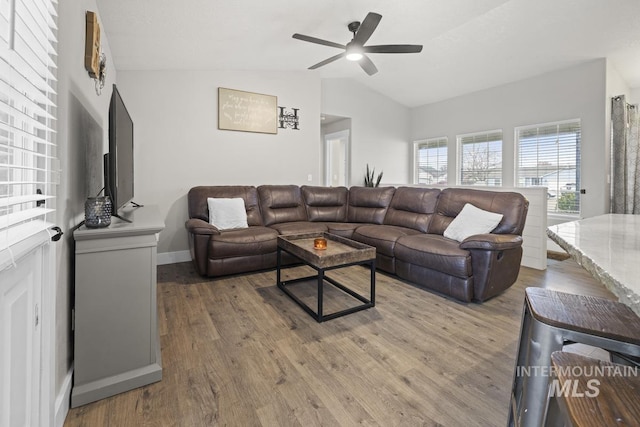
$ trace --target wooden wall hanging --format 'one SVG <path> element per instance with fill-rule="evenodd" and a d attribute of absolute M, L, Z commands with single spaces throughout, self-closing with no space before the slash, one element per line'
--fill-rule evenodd
<path fill-rule="evenodd" d="M 86 15 L 86 30 L 85 53 L 85 68 L 92 78 L 99 78 L 100 72 L 100 28 L 96 13 L 87 10 Z"/>

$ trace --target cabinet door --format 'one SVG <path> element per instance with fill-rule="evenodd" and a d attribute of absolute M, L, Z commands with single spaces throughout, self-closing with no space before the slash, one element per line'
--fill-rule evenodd
<path fill-rule="evenodd" d="M 156 319 L 152 312 L 152 298 L 156 288 L 151 274 L 150 261 L 152 249 L 145 247 L 114 250 L 76 255 L 75 324 L 74 385 L 81 385 L 117 375 L 149 365 L 155 357 L 155 334 L 155 329 L 151 322 Z"/>
<path fill-rule="evenodd" d="M 0 283 L 0 425 L 13 427 L 24 426 L 36 426 L 40 424 L 39 414 L 41 343 L 40 309 L 41 305 L 40 297 L 42 274 L 42 248 L 32 252 L 19 260 L 16 267 L 3 271 Z"/>

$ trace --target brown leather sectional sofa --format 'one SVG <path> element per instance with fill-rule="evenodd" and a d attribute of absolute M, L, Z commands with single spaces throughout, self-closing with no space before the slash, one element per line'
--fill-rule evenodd
<path fill-rule="evenodd" d="M 189 238 L 191 255 L 199 274 L 211 277 L 276 268 L 277 235 L 325 231 L 368 244 L 377 248 L 376 267 L 381 270 L 423 287 L 451 296 L 462 301 L 483 301 L 498 294 L 513 284 L 517 278 L 522 254 L 522 235 L 529 203 L 521 194 L 457 188 L 438 189 L 418 187 L 351 188 L 284 185 L 256 186 L 202 186 L 192 188 L 188 194 L 188 211 L 190 219 L 186 222 Z M 472 236 L 460 242 L 443 237 L 443 232 L 468 202 L 481 209 L 503 214 L 502 220 L 491 233 Z M 247 214 L 248 228 L 222 231 L 208 223 L 208 205 L 206 200 L 210 198 L 243 198 Z"/>

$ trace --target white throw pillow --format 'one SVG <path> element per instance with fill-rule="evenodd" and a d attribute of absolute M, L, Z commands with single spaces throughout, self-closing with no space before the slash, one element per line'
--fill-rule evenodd
<path fill-rule="evenodd" d="M 209 223 L 221 230 L 244 228 L 248 228 L 247 218 L 244 200 L 241 198 L 209 198 L 207 199 L 209 211 Z"/>
<path fill-rule="evenodd" d="M 467 203 L 460 212 L 453 220 L 443 233 L 445 237 L 461 242 L 468 237 L 473 235 L 489 233 L 499 224 L 503 217 L 502 214 L 486 211 L 478 208 L 471 204 Z"/>

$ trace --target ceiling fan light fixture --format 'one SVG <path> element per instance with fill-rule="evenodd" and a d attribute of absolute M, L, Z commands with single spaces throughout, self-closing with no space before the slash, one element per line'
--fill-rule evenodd
<path fill-rule="evenodd" d="M 346 50 L 346 59 L 350 61 L 358 61 L 362 59 L 363 57 L 363 49 L 359 46 L 351 44 L 348 44 Z"/>
<path fill-rule="evenodd" d="M 377 27 L 382 17 L 381 15 L 370 11 L 366 16 L 362 23 L 357 21 L 350 22 L 347 26 L 348 30 L 354 34 L 352 40 L 345 45 L 301 34 L 295 33 L 292 37 L 299 40 L 340 49 L 343 51 L 307 68 L 313 70 L 325 66 L 343 58 L 355 62 L 370 76 L 376 74 L 378 70 L 367 54 L 375 53 L 373 54 L 383 53 L 387 54 L 410 53 L 418 53 L 422 51 L 422 45 L 396 44 L 365 46 L 368 41 Z"/>

